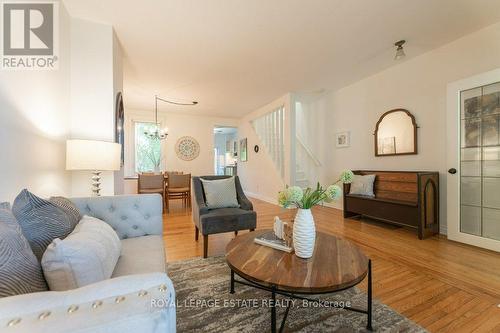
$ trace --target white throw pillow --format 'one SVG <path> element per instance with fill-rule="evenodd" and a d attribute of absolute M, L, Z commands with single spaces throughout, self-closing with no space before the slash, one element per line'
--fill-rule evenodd
<path fill-rule="evenodd" d="M 374 193 L 374 183 L 376 175 L 354 175 L 353 181 L 352 182 L 350 186 L 350 189 L 349 194 L 353 194 L 369 196 L 375 196 Z"/>
<path fill-rule="evenodd" d="M 121 243 L 119 238 L 115 231 L 105 222 L 93 217 L 88 216 L 84 216 L 74 229 L 72 233 L 62 240 L 58 238 L 52 242 L 44 253 L 41 262 L 45 278 L 51 291 L 63 291 L 78 288 L 86 285 L 105 280 L 110 278 L 116 265 L 121 252 Z"/>
<path fill-rule="evenodd" d="M 235 177 L 229 177 L 231 178 L 212 180 L 207 180 L 200 178 L 202 182 L 205 195 L 205 201 L 209 209 L 225 208 L 229 208 L 240 207 L 237 198 L 235 183 Z"/>

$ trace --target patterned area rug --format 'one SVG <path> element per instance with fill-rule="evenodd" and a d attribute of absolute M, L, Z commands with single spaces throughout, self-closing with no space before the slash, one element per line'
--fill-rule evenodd
<path fill-rule="evenodd" d="M 175 286 L 177 298 L 177 327 L 179 332 L 270 332 L 270 310 L 268 306 L 270 296 L 268 292 L 239 284 L 235 284 L 235 294 L 229 294 L 230 272 L 224 257 L 213 257 L 205 259 L 195 259 L 168 263 L 168 273 Z M 296 300 L 288 315 L 284 332 L 366 332 L 366 315 L 347 310 L 323 307 L 309 306 L 305 307 L 302 301 Z M 422 328 L 384 304 L 374 301 L 373 308 L 373 330 L 379 332 L 426 332 Z M 319 296 L 322 300 L 338 301 L 346 303 L 350 302 L 352 306 L 365 309 L 366 305 L 366 294 L 355 287 L 335 294 L 326 294 Z M 287 305 L 287 299 L 283 297 L 278 297 L 277 323 L 280 324 Z"/>

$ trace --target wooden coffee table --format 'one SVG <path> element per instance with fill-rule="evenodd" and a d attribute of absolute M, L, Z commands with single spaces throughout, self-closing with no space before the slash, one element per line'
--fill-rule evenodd
<path fill-rule="evenodd" d="M 276 333 L 276 295 L 280 295 L 331 307 L 339 307 L 321 300 L 304 297 L 311 294 L 321 294 L 341 291 L 352 287 L 358 284 L 367 276 L 368 280 L 367 310 L 351 307 L 341 307 L 347 310 L 363 313 L 367 315 L 367 329 L 372 331 L 372 285 L 371 262 L 356 245 L 344 239 L 323 233 L 317 232 L 314 254 L 310 259 L 301 259 L 293 253 L 288 253 L 257 244 L 253 241 L 256 237 L 270 230 L 260 230 L 238 236 L 227 245 L 226 252 L 227 263 L 231 270 L 230 292 L 234 293 L 235 282 L 271 292 L 271 331 Z M 280 333 L 284 328 L 285 322 L 292 302 L 289 302 L 279 329 Z M 236 274 L 244 280 L 235 279 Z"/>

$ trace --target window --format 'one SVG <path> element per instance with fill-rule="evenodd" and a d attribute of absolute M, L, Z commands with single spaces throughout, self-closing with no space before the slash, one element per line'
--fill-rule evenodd
<path fill-rule="evenodd" d="M 161 144 L 159 139 L 152 139 L 143 133 L 156 128 L 155 123 L 145 122 L 134 122 L 135 132 L 135 173 L 154 171 L 160 167 L 161 161 Z"/>

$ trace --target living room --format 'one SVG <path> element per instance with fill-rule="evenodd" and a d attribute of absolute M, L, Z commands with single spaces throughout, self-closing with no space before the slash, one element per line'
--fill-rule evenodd
<path fill-rule="evenodd" d="M 169 1 L 67 0 L 59 1 L 5 1 L 0 4 L 3 13 L 0 82 L 0 139 L 2 146 L 0 201 L 0 331 L 35 332 L 268 332 L 386 331 L 391 332 L 491 332 L 500 331 L 500 200 L 500 4 L 497 0 L 345 1 L 340 0 L 214 1 Z"/>

